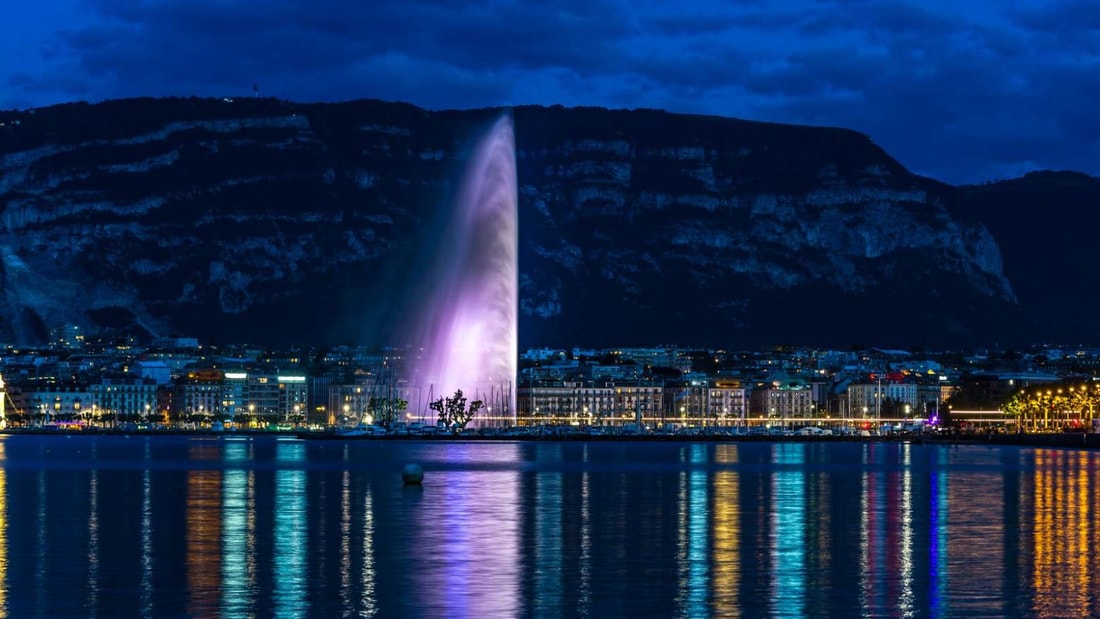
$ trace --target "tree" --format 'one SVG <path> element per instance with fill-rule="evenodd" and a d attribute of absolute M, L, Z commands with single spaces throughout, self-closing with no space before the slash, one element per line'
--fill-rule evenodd
<path fill-rule="evenodd" d="M 429 408 L 437 412 L 438 423 L 448 428 L 454 428 L 458 431 L 462 431 L 475 416 L 478 411 L 484 406 L 484 402 L 480 400 L 471 401 L 467 409 L 467 399 L 460 388 L 451 398 L 441 398 L 429 403 Z"/>
<path fill-rule="evenodd" d="M 406 410 L 408 406 L 407 400 L 396 398 L 371 397 L 368 403 L 368 407 L 371 411 L 374 419 L 374 422 L 385 427 L 389 427 L 395 422 L 399 420 L 402 412 Z"/>
<path fill-rule="evenodd" d="M 1022 427 L 1025 416 L 1029 411 L 1029 400 L 1023 390 L 1014 393 L 1001 404 L 1001 410 L 1006 416 L 1014 418 L 1018 428 Z"/>

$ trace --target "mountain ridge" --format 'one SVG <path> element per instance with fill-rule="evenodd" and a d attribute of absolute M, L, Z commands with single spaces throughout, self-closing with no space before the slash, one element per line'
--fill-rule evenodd
<path fill-rule="evenodd" d="M 129 328 L 218 339 L 399 344 L 398 318 L 417 308 L 417 266 L 452 198 L 477 133 L 505 109 L 428 111 L 409 104 L 370 100 L 310 105 L 267 99 L 191 99 L 123 99 L 96 104 L 66 104 L 0 116 L 0 213 L 3 261 L 0 334 L 13 342 L 43 341 L 59 326 Z M 520 196 L 521 344 L 626 344 L 662 341 L 721 346 L 769 342 L 844 343 L 856 341 L 925 345 L 988 342 L 1024 325 L 1023 337 L 1042 338 L 1044 321 L 1018 302 L 1014 280 L 1004 275 L 1000 245 L 989 229 L 989 211 L 971 203 L 990 188 L 957 187 L 913 174 L 865 135 L 845 128 L 811 127 L 649 110 L 513 106 Z"/>

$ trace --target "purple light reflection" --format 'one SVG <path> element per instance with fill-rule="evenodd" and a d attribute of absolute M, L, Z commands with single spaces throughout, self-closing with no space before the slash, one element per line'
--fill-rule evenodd
<path fill-rule="evenodd" d="M 451 619 L 475 619 L 520 616 L 522 600 L 521 542 L 524 528 L 521 472 L 522 456 L 519 444 L 498 444 L 491 451 L 476 443 L 448 443 L 426 452 L 417 459 L 429 465 L 434 461 L 445 463 L 439 468 L 432 466 L 424 488 L 418 488 L 410 529 L 411 549 L 406 558 L 405 571 L 417 596 L 417 605 L 423 616 L 444 617 Z"/>

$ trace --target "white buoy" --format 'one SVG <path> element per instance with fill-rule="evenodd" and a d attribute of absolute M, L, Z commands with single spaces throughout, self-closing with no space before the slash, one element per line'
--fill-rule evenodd
<path fill-rule="evenodd" d="M 402 468 L 401 476 L 405 485 L 420 485 L 422 482 L 424 474 L 422 468 L 416 464 L 407 464 Z"/>

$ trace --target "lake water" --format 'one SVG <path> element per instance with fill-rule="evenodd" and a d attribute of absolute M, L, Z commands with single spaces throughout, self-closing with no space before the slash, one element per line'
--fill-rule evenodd
<path fill-rule="evenodd" d="M 15 435 L 0 438 L 0 616 L 7 617 L 647 617 L 930 617 L 1100 617 L 1100 453 L 986 446 L 928 446 L 887 443 L 718 443 L 307 441 L 294 439 Z M 426 473 L 423 487 L 403 487 L 399 472 L 406 462 L 421 463 Z"/>

